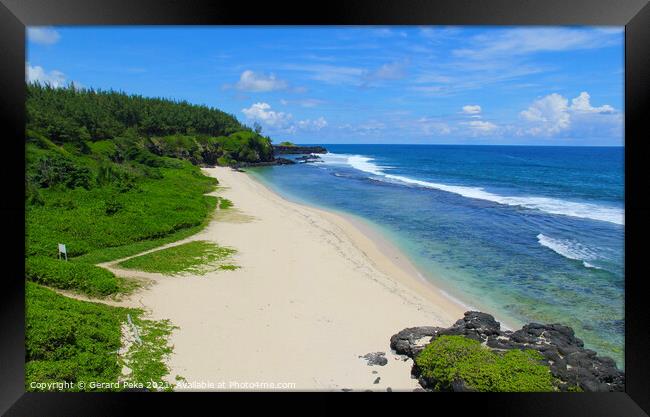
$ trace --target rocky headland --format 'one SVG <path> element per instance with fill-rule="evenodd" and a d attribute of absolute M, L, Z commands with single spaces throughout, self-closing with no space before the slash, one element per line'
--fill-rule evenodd
<path fill-rule="evenodd" d="M 327 153 L 327 149 L 321 146 L 303 146 L 293 145 L 289 146 L 279 145 L 273 145 L 273 150 L 275 155 L 286 154 L 322 154 Z"/>
<path fill-rule="evenodd" d="M 285 165 L 296 164 L 293 160 L 285 158 L 275 158 L 271 161 L 249 162 L 238 162 L 231 167 L 238 169 L 249 167 L 269 166 L 278 165 Z"/>

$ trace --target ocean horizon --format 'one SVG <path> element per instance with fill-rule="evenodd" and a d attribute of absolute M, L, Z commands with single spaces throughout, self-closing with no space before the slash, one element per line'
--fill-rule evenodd
<path fill-rule="evenodd" d="M 256 178 L 287 199 L 356 216 L 365 220 L 405 253 L 426 279 L 466 305 L 494 315 L 510 328 L 530 322 L 564 324 L 572 327 L 588 348 L 615 359 L 621 368 L 624 364 L 624 147 L 586 146 L 472 145 L 322 144 L 329 152 L 320 156 L 320 162 L 248 169 Z"/>

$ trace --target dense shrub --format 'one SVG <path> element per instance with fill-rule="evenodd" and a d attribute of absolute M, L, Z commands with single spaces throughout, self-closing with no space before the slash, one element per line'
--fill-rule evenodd
<path fill-rule="evenodd" d="M 26 387 L 29 391 L 31 382 L 73 382 L 82 381 L 115 382 L 121 370 L 116 353 L 121 345 L 121 326 L 130 310 L 74 300 L 57 294 L 52 291 L 27 281 L 26 286 Z"/>
<path fill-rule="evenodd" d="M 39 158 L 33 165 L 32 176 L 31 181 L 42 187 L 51 187 L 60 184 L 64 185 L 69 188 L 82 187 L 88 189 L 92 179 L 90 170 L 84 166 L 78 166 L 71 160 L 55 154 L 53 155 Z"/>
<path fill-rule="evenodd" d="M 41 206 L 45 204 L 45 202 L 39 190 L 39 188 L 30 181 L 26 181 L 26 185 L 25 196 L 27 205 L 34 205 Z"/>
<path fill-rule="evenodd" d="M 34 282 L 62 289 L 69 289 L 79 291 L 91 295 L 99 295 L 104 296 L 118 292 L 119 288 L 117 279 L 113 273 L 105 269 L 89 264 L 68 261 L 37 256 L 26 258 L 25 273 L 27 279 Z"/>
<path fill-rule="evenodd" d="M 540 361 L 541 353 L 531 350 L 509 350 L 504 353 L 497 353 L 483 346 L 477 341 L 461 336 L 440 336 L 428 345 L 416 358 L 416 363 L 422 376 L 434 389 L 444 391 L 452 390 L 452 384 L 462 383 L 470 390 L 489 392 L 554 391 L 554 381 L 549 368 Z"/>
<path fill-rule="evenodd" d="M 167 320 L 155 321 L 142 319 L 142 310 L 117 307 L 71 299 L 34 283 L 26 282 L 25 372 L 27 391 L 121 391 L 121 388 L 94 388 L 90 383 L 114 384 L 121 380 L 149 386 L 165 388 L 166 383 L 162 378 L 170 372 L 164 358 L 172 352 L 172 348 L 168 343 L 169 336 L 174 327 Z M 122 351 L 122 327 L 127 321 L 130 313 L 133 324 L 138 328 L 142 344 L 134 343 Z M 122 375 L 123 364 L 132 371 L 127 375 Z M 76 384 L 72 388 L 61 386 L 63 382 Z M 51 383 L 51 387 L 33 385 Z M 83 382 L 83 389 L 78 385 Z"/>

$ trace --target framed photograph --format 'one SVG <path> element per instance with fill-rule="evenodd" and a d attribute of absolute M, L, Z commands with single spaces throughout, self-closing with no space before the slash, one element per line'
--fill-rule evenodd
<path fill-rule="evenodd" d="M 0 0 L 2 58 L 1 105 L 5 143 L 3 211 L 10 227 L 5 246 L 5 262 L 13 267 L 3 281 L 1 411 L 7 415 L 125 415 L 140 407 L 178 408 L 218 401 L 241 403 L 242 393 L 265 397 L 264 401 L 294 401 L 285 394 L 343 395 L 335 398 L 379 404 L 405 400 L 396 393 L 446 394 L 431 399 L 416 395 L 413 408 L 444 404 L 491 415 L 644 416 L 650 411 L 648 314 L 646 306 L 644 246 L 648 230 L 647 183 L 650 7 L 645 0 L 544 2 L 488 1 L 337 1 L 319 5 L 264 4 L 257 6 L 226 1 L 157 2 Z"/>

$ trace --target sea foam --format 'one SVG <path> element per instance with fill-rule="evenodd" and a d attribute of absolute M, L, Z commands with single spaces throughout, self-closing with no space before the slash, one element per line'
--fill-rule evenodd
<path fill-rule="evenodd" d="M 538 242 L 543 246 L 552 250 L 563 257 L 574 260 L 582 261 L 583 265 L 588 268 L 601 269 L 587 261 L 592 261 L 598 259 L 598 257 L 596 253 L 587 247 L 575 241 L 566 239 L 555 239 L 540 233 L 537 236 Z"/>
<path fill-rule="evenodd" d="M 504 196 L 489 192 L 480 187 L 449 185 L 410 178 L 405 176 L 389 174 L 383 171 L 388 167 L 378 165 L 369 157 L 359 155 L 331 154 L 323 155 L 325 163 L 340 164 L 345 164 L 359 170 L 393 182 L 450 192 L 465 197 L 489 201 L 504 205 L 515 206 L 539 210 L 547 213 L 602 221 L 624 225 L 624 211 L 619 208 L 606 206 L 590 203 L 568 201 L 549 197 L 531 196 Z"/>

